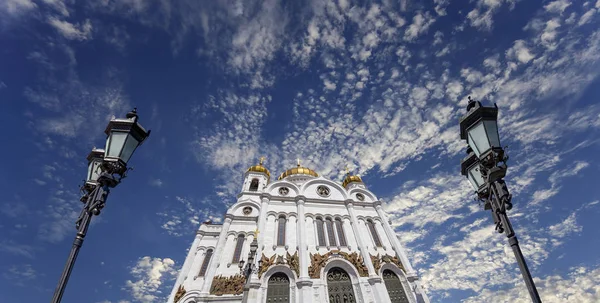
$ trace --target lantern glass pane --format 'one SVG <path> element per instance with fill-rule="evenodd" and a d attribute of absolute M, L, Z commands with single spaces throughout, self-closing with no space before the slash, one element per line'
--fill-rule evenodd
<path fill-rule="evenodd" d="M 487 135 L 490 143 L 492 147 L 500 147 L 500 143 L 497 125 L 497 122 L 492 120 L 491 121 L 487 120 L 489 121 L 484 121 L 484 123 Z"/>
<path fill-rule="evenodd" d="M 128 135 L 128 133 L 124 132 L 117 132 L 113 131 L 110 133 L 110 137 L 107 143 L 107 154 L 106 152 L 107 157 L 119 158 L 121 154 L 121 151 Z"/>
<path fill-rule="evenodd" d="M 125 145 L 121 154 L 121 160 L 125 162 L 126 163 L 128 162 L 131 156 L 139 144 L 139 140 L 138 142 L 134 137 L 129 134 L 126 141 Z"/>
<path fill-rule="evenodd" d="M 473 127 L 468 130 L 468 144 L 473 150 L 476 156 L 479 157 L 483 152 L 487 151 L 490 147 L 489 143 L 484 126 L 483 122 L 481 120 Z"/>
<path fill-rule="evenodd" d="M 468 179 L 475 190 L 478 190 L 484 183 L 484 181 L 480 171 L 479 165 L 475 165 L 470 168 L 469 169 L 468 175 Z"/>
<path fill-rule="evenodd" d="M 101 164 L 101 160 L 99 159 L 94 159 L 89 163 L 88 168 L 88 181 L 97 181 L 99 176 L 101 172 L 101 167 L 100 169 Z"/>

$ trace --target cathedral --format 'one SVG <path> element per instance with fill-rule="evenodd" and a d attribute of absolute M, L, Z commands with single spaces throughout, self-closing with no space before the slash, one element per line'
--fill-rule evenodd
<path fill-rule="evenodd" d="M 244 175 L 244 181 L 236 203 L 229 208 L 221 225 L 208 221 L 200 225 L 168 300 L 169 303 L 231 302 L 336 302 L 386 302 L 429 303 L 428 299 L 413 268 L 376 195 L 369 191 L 359 176 L 348 173 L 342 183 L 319 176 L 314 170 L 298 165 L 284 172 L 275 180 L 271 180 L 269 170 L 261 163 L 249 168 Z"/>

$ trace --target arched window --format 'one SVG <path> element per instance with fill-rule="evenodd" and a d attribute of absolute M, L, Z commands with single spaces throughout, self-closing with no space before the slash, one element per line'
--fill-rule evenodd
<path fill-rule="evenodd" d="M 316 222 L 317 233 L 318 241 L 318 246 L 326 246 L 325 239 L 324 229 L 323 225 L 324 223 L 322 219 L 323 218 L 318 217 L 315 222 Z"/>
<path fill-rule="evenodd" d="M 287 220 L 286 219 L 284 216 L 280 216 L 278 220 L 278 225 L 277 244 L 279 246 L 284 246 L 285 244 L 286 223 Z"/>
<path fill-rule="evenodd" d="M 240 257 L 244 242 L 245 242 L 245 236 L 242 234 L 240 234 L 239 236 L 238 234 L 236 246 L 234 252 L 233 258 L 231 264 L 239 263 Z"/>
<path fill-rule="evenodd" d="M 267 298 L 266 302 L 270 303 L 281 302 L 289 302 L 290 291 L 289 284 L 289 279 L 287 275 L 279 272 L 274 274 L 269 278 L 267 290 Z"/>
<path fill-rule="evenodd" d="M 397 275 L 392 271 L 388 269 L 383 271 L 383 279 L 389 295 L 391 303 L 410 303 L 407 297 L 403 287 Z"/>
<path fill-rule="evenodd" d="M 338 238 L 338 242 L 340 246 L 347 246 L 347 241 L 346 243 L 345 235 L 343 229 L 343 222 L 339 218 L 335 220 L 335 224 L 337 232 Z"/>
<path fill-rule="evenodd" d="M 249 190 L 252 191 L 257 191 L 258 189 L 259 184 L 259 180 L 255 178 L 255 179 L 252 180 L 250 184 Z"/>
<path fill-rule="evenodd" d="M 331 218 L 327 218 L 326 220 L 326 224 L 328 236 L 329 246 L 337 246 L 334 230 L 333 226 L 333 222 Z"/>
<path fill-rule="evenodd" d="M 370 232 L 374 242 L 377 247 L 382 247 L 382 244 L 380 239 L 377 233 L 374 222 L 372 220 L 368 220 L 367 223 L 368 228 Z"/>
<path fill-rule="evenodd" d="M 203 277 L 205 275 L 209 264 L 214 250 L 210 249 L 205 253 L 205 256 L 198 275 L 199 277 Z"/>
<path fill-rule="evenodd" d="M 334 267 L 328 271 L 327 278 L 327 284 L 329 300 L 330 303 L 336 302 L 345 303 L 356 303 L 356 299 L 355 295 L 353 291 L 353 286 L 350 277 L 347 272 L 340 268 Z"/>

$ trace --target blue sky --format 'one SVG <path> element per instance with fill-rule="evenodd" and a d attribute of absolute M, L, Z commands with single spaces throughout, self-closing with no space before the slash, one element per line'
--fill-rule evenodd
<path fill-rule="evenodd" d="M 597 156 L 600 151 L 600 1 L 439 0 L 429 1 L 275 1 L 112 0 L 96 1 L 48 0 L 1 0 L 0 5 L 0 158 L 0 302 L 36 302 L 50 299 L 75 233 L 74 222 L 80 210 L 78 187 L 85 174 L 85 157 L 92 147 L 104 145 L 104 127 L 112 115 L 122 116 L 136 105 L 141 123 L 153 133 L 130 161 L 135 170 L 111 194 L 101 216 L 95 217 L 62 302 L 164 302 L 200 221 L 220 221 L 227 206 L 235 202 L 244 170 L 264 155 L 274 176 L 293 165 L 296 158 L 328 178 L 340 180 L 348 164 L 382 200 L 433 302 L 528 302 L 528 297 L 513 256 L 502 235 L 494 233 L 491 216 L 480 207 L 458 168 L 466 146 L 458 137 L 458 119 L 464 112 L 467 95 L 500 108 L 500 135 L 510 155 L 507 183 L 514 197 L 511 217 L 544 302 L 600 302 L 600 241 L 595 229 L 600 211 Z"/>

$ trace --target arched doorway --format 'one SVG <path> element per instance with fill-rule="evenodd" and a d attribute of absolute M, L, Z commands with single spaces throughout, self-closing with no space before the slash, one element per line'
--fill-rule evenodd
<path fill-rule="evenodd" d="M 273 303 L 278 302 L 278 303 L 289 302 L 290 291 L 289 280 L 288 276 L 283 273 L 279 272 L 274 274 L 269 278 L 267 290 L 267 298 L 266 302 L 270 303 L 273 302 Z"/>
<path fill-rule="evenodd" d="M 347 272 L 340 268 L 336 267 L 330 269 L 327 275 L 327 283 L 329 298 L 329 303 L 355 303 L 356 299 L 350 277 Z"/>
<path fill-rule="evenodd" d="M 398 276 L 392 271 L 388 269 L 383 271 L 383 279 L 389 295 L 390 299 L 392 303 L 410 303 L 407 297 L 403 287 Z"/>

